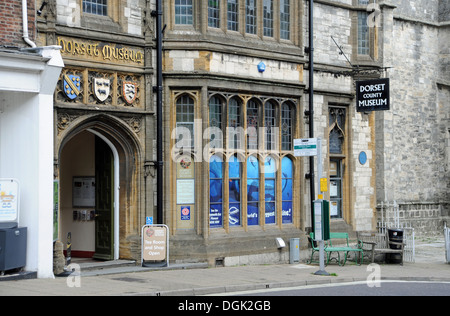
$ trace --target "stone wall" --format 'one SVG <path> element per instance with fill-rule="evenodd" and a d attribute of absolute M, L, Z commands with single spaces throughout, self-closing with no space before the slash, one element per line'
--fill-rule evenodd
<path fill-rule="evenodd" d="M 143 33 L 143 23 L 145 3 L 141 0 L 112 0 L 108 8 L 108 15 L 107 17 L 82 14 L 82 1 L 78 0 L 56 0 L 57 18 L 57 23 L 61 25 L 72 27 L 83 27 L 90 28 L 95 25 L 95 28 L 102 27 L 107 31 L 120 32 L 124 32 L 132 35 L 141 36 Z"/>
<path fill-rule="evenodd" d="M 393 10 L 392 20 L 388 19 L 389 15 L 385 13 L 384 30 L 385 34 L 383 50 L 385 66 L 390 67 L 385 74 L 391 79 L 391 110 L 377 115 L 377 199 L 379 203 L 383 201 L 396 201 L 400 204 L 401 220 L 410 223 L 418 232 L 432 234 L 439 230 L 444 220 L 448 218 L 449 185 L 448 150 L 449 107 L 448 64 L 448 44 L 444 40 L 449 36 L 448 27 L 439 22 L 440 1 L 392 1 L 398 7 Z"/>
<path fill-rule="evenodd" d="M 444 224 L 449 223 L 448 219 L 449 219 L 448 205 L 440 203 L 428 203 L 426 202 L 420 203 L 409 202 L 411 203 L 392 203 L 386 204 L 382 203 L 377 209 L 377 221 L 380 226 L 384 226 L 381 223 L 390 228 L 405 227 L 414 229 L 415 235 L 416 237 L 423 236 L 432 236 L 441 235 Z"/>

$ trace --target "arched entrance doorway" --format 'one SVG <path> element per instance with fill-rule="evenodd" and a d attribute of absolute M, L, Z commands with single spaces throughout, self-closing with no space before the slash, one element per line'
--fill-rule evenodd
<path fill-rule="evenodd" d="M 71 234 L 72 257 L 81 257 L 105 260 L 115 260 L 121 258 L 133 259 L 138 256 L 130 249 L 135 249 L 137 245 L 131 245 L 139 239 L 138 195 L 139 189 L 139 147 L 130 130 L 115 118 L 102 115 L 82 121 L 62 136 L 58 152 L 60 191 L 60 239 L 65 242 L 67 234 Z"/>

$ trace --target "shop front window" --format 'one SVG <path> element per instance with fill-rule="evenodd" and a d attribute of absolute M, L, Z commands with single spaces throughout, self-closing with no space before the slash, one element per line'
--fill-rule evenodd
<path fill-rule="evenodd" d="M 210 210 L 209 219 L 211 228 L 223 227 L 223 162 L 221 158 L 217 155 L 213 155 L 210 159 L 209 167 L 210 171 Z"/>
<path fill-rule="evenodd" d="M 257 158 L 251 155 L 247 160 L 247 220 L 249 226 L 259 225 L 259 162 Z"/>
<path fill-rule="evenodd" d="M 241 164 L 235 155 L 230 158 L 229 163 L 229 222 L 230 226 L 240 226 L 241 224 Z"/>
<path fill-rule="evenodd" d="M 276 167 L 276 162 L 274 158 L 269 156 L 265 159 L 264 168 L 264 173 L 265 205 L 265 224 L 276 224 Z"/>
<path fill-rule="evenodd" d="M 282 204 L 282 224 L 288 224 L 293 222 L 293 164 L 292 160 L 288 157 L 284 157 L 282 160 L 281 170 L 282 174 L 281 176 Z"/>

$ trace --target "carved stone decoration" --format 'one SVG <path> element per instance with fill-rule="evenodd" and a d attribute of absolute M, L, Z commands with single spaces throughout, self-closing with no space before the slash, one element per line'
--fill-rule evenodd
<path fill-rule="evenodd" d="M 132 117 L 130 118 L 124 119 L 131 128 L 132 128 L 135 133 L 140 133 L 142 124 L 141 122 L 141 118 L 139 117 Z"/>
<path fill-rule="evenodd" d="M 70 124 L 71 120 L 70 116 L 66 113 L 58 113 L 58 120 L 57 124 L 58 128 L 58 134 L 62 131 L 66 129 Z"/>

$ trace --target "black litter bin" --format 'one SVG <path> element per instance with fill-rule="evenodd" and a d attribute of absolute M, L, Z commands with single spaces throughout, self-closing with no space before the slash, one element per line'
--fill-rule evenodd
<path fill-rule="evenodd" d="M 18 227 L 14 228 L 8 228 L 0 229 L 0 274 L 3 275 L 5 271 L 10 270 L 17 269 L 25 267 L 26 263 L 27 235 L 27 227 Z"/>
<path fill-rule="evenodd" d="M 403 242 L 403 230 L 399 229 L 388 229 L 388 235 L 389 241 L 401 243 Z M 402 261 L 401 254 L 393 253 L 395 254 L 386 254 L 386 261 L 390 263 L 401 263 Z M 401 249 L 401 245 L 397 245 L 389 244 L 390 249 Z"/>

